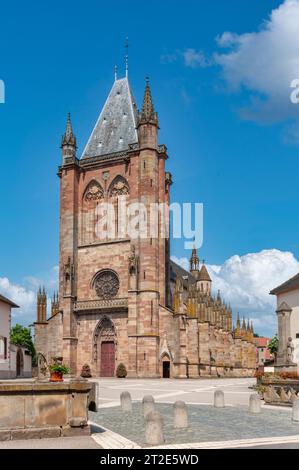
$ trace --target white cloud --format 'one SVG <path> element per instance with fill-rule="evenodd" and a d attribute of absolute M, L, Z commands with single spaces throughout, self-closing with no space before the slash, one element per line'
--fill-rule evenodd
<path fill-rule="evenodd" d="M 207 60 L 203 51 L 197 51 L 196 49 L 192 48 L 188 48 L 183 52 L 184 62 L 187 67 L 196 68 L 200 67 L 201 68 L 205 68 L 209 66 L 210 66 L 210 64 Z"/>
<path fill-rule="evenodd" d="M 236 255 L 230 258 L 221 266 L 207 266 L 213 282 L 213 291 L 221 290 L 222 294 L 226 301 L 231 303 L 235 313 L 239 311 L 241 315 L 248 317 L 254 321 L 256 327 L 261 333 L 268 334 L 275 334 L 277 327 L 275 309 L 275 297 L 269 295 L 270 290 L 284 282 L 294 275 L 299 272 L 299 262 L 292 253 L 274 249 L 270 250 L 264 250 L 258 253 L 252 253 L 242 256 Z M 190 266 L 187 258 L 173 258 L 172 259 L 186 269 Z"/>
<path fill-rule="evenodd" d="M 0 279 L 0 293 L 14 302 L 20 306 L 20 310 L 13 310 L 13 314 L 19 315 L 20 314 L 26 315 L 27 314 L 31 314 L 35 303 L 36 297 L 34 291 L 26 289 L 26 288 L 17 284 L 11 283 L 8 278 L 4 277 Z"/>
<path fill-rule="evenodd" d="M 188 259 L 184 257 L 180 258 L 178 258 L 175 256 L 171 256 L 172 261 L 173 261 L 187 271 L 189 271 L 189 268 L 190 264 Z"/>
<path fill-rule="evenodd" d="M 263 23 L 258 31 L 239 35 L 227 31 L 217 38 L 217 43 L 220 48 L 227 48 L 227 52 L 218 52 L 214 54 L 214 60 L 222 69 L 222 75 L 230 87 L 236 91 L 243 87 L 252 92 L 252 100 L 247 109 L 243 111 L 243 117 L 253 119 L 267 121 L 275 120 L 280 121 L 298 116 L 298 106 L 292 104 L 290 98 L 291 92 L 290 83 L 299 76 L 299 0 L 286 0 L 277 8 L 272 11 L 268 20 Z"/>
<path fill-rule="evenodd" d="M 45 272 L 38 276 L 29 276 L 24 279 L 24 285 L 11 282 L 7 277 L 0 277 L 0 293 L 14 302 L 19 305 L 20 309 L 13 309 L 12 314 L 15 321 L 22 323 L 26 325 L 35 321 L 36 319 L 36 293 L 39 287 L 44 285 L 49 294 L 48 301 L 48 314 L 51 302 L 50 300 L 50 296 L 54 290 L 57 290 L 58 280 L 58 266 L 54 266 L 49 272 Z"/>

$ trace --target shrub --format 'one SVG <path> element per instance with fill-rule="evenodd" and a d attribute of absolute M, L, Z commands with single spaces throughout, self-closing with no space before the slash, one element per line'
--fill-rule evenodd
<path fill-rule="evenodd" d="M 17 324 L 11 328 L 10 336 L 10 340 L 12 344 L 23 347 L 29 350 L 30 353 L 32 357 L 32 365 L 35 366 L 37 365 L 37 359 L 36 352 L 32 337 L 30 328 L 27 328 L 22 326 L 18 324 Z"/>
<path fill-rule="evenodd" d="M 120 363 L 117 368 L 116 374 L 118 378 L 126 378 L 127 374 L 127 371 L 125 365 L 122 363 Z"/>
<path fill-rule="evenodd" d="M 81 371 L 81 377 L 86 378 L 91 378 L 92 376 L 90 366 L 88 364 L 84 364 Z"/>

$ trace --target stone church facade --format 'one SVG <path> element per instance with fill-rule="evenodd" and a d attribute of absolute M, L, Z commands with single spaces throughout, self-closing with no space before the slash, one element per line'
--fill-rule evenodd
<path fill-rule="evenodd" d="M 256 349 L 254 343 L 252 325 L 238 322 L 234 330 L 232 323 L 232 312 L 219 295 L 215 299 L 211 292 L 211 280 L 205 265 L 200 265 L 195 249 L 192 254 L 189 273 L 170 261 L 170 249 L 168 236 L 141 236 L 129 237 L 124 230 L 120 204 L 127 206 L 141 203 L 147 208 L 157 204 L 169 205 L 172 177 L 165 169 L 167 147 L 158 143 L 158 117 L 154 108 L 149 84 L 147 80 L 142 108 L 139 113 L 127 77 L 115 81 L 107 100 L 81 157 L 77 158 L 76 140 L 69 116 L 62 142 L 62 163 L 58 173 L 60 180 L 60 259 L 59 294 L 53 299 L 51 316 L 47 319 L 46 306 L 46 292 L 39 290 L 37 302 L 37 321 L 35 325 L 35 348 L 50 361 L 52 357 L 62 357 L 74 374 L 80 374 L 83 366 L 88 363 L 94 376 L 115 376 L 117 364 L 124 363 L 130 377 L 161 377 L 194 378 L 202 376 L 252 376 L 256 367 Z M 104 230 L 99 208 L 113 206 L 114 232 Z"/>

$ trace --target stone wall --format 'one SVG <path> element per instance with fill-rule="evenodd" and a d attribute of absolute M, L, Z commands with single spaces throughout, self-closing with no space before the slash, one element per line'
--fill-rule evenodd
<path fill-rule="evenodd" d="M 62 315 L 63 314 L 59 313 L 48 320 L 47 323 L 35 323 L 35 345 L 37 353 L 41 353 L 45 356 L 47 361 L 50 362 L 53 357 L 62 357 L 62 332 L 63 328 L 62 321 Z"/>
<path fill-rule="evenodd" d="M 17 382 L 4 384 L 0 384 L 0 407 L 1 411 L 0 428 L 0 440 L 10 440 L 35 438 L 68 436 L 89 434 L 90 432 L 87 422 L 88 418 L 88 396 L 91 390 L 92 385 L 86 381 L 72 381 L 68 383 L 25 383 Z"/>

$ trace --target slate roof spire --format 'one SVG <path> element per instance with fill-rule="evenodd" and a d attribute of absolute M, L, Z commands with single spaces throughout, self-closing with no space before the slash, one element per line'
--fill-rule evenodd
<path fill-rule="evenodd" d="M 150 78 L 146 77 L 146 83 L 143 102 L 142 109 L 140 113 L 139 114 L 139 125 L 144 124 L 154 124 L 154 125 L 158 126 L 158 117 L 156 112 L 155 112 L 150 88 L 149 79 Z"/>
<path fill-rule="evenodd" d="M 129 82 L 127 77 L 119 79 L 116 78 L 105 104 L 102 110 L 81 157 L 82 159 L 95 157 L 108 156 L 115 153 L 127 151 L 130 144 L 138 144 L 137 125 L 137 119 L 138 115 L 136 102 L 133 96 Z"/>

